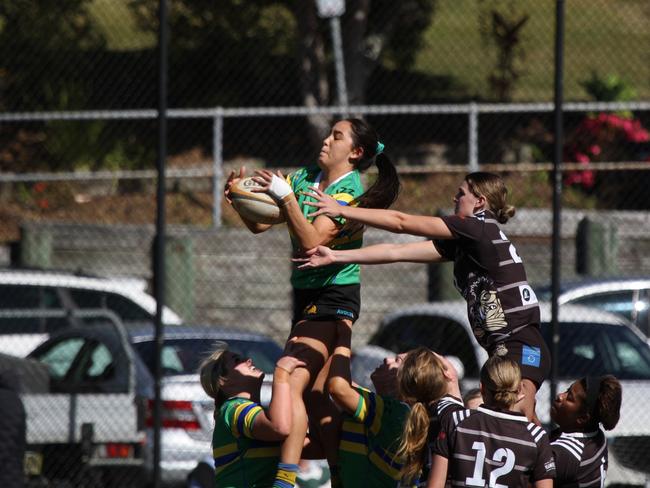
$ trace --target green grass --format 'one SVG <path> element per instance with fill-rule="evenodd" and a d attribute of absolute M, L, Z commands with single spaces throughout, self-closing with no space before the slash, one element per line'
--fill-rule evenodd
<path fill-rule="evenodd" d="M 590 77 L 594 70 L 602 76 L 616 74 L 636 90 L 638 99 L 650 99 L 650 30 L 647 25 L 650 20 L 650 6 L 646 0 L 571 0 L 565 3 L 565 99 L 570 100 L 585 100 L 588 96 L 579 83 Z M 417 58 L 416 67 L 418 71 L 440 75 L 451 74 L 467 87 L 470 94 L 486 94 L 488 89 L 486 78 L 494 63 L 495 49 L 487 48 L 479 32 L 479 3 L 475 0 L 442 1 L 438 4 L 433 23 L 426 33 L 424 45 Z M 524 73 L 517 83 L 513 99 L 521 101 L 549 101 L 553 98 L 555 14 L 555 2 L 548 0 L 517 0 L 517 12 L 524 12 L 531 16 L 522 30 L 522 44 L 526 57 L 517 64 Z"/>
<path fill-rule="evenodd" d="M 650 3 L 646 0 L 570 0 L 565 3 L 566 34 L 565 35 L 565 100 L 587 100 L 587 94 L 579 83 L 590 77 L 593 70 L 603 76 L 615 74 L 636 90 L 638 99 L 650 99 Z M 450 75 L 463 87 L 466 94 L 486 98 L 488 94 L 487 77 L 494 63 L 495 50 L 487 47 L 479 32 L 479 2 L 475 0 L 438 0 L 432 23 L 426 34 L 422 48 L 416 58 L 415 68 L 418 72 L 443 76 Z M 513 95 L 515 101 L 551 101 L 553 97 L 555 2 L 551 0 L 515 0 L 517 11 L 529 14 L 530 19 L 522 31 L 522 46 L 526 56 L 516 64 L 523 71 Z M 93 18 L 107 39 L 110 50 L 134 50 L 154 47 L 156 42 L 155 34 L 139 31 L 125 0 L 94 0 L 90 8 Z"/>
<path fill-rule="evenodd" d="M 97 27 L 107 40 L 108 49 L 114 51 L 124 51 L 145 49 L 155 47 L 157 41 L 155 34 L 141 31 L 136 24 L 135 20 L 129 8 L 124 0 L 93 0 L 89 7 L 89 11 Z"/>

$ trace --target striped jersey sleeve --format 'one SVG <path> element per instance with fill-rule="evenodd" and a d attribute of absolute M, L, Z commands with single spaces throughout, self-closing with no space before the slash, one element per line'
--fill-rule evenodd
<path fill-rule="evenodd" d="M 263 411 L 262 407 L 258 404 L 249 400 L 241 399 L 240 401 L 234 402 L 230 402 L 226 407 L 224 414 L 224 421 L 231 431 L 233 436 L 237 438 L 242 437 L 253 438 L 252 432 L 255 419 L 259 413 Z"/>

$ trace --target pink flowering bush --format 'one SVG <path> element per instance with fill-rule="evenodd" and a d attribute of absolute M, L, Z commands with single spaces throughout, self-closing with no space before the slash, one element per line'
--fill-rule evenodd
<path fill-rule="evenodd" d="M 601 113 L 599 114 L 586 116 L 567 139 L 564 152 L 564 161 L 569 162 L 578 162 L 586 165 L 591 162 L 637 160 L 636 153 L 639 144 L 650 141 L 650 132 L 641 125 L 641 121 L 631 116 L 626 116 L 614 113 Z M 593 189 L 595 182 L 595 172 L 590 170 L 566 171 L 565 180 L 566 185 L 578 185 L 587 190 Z"/>

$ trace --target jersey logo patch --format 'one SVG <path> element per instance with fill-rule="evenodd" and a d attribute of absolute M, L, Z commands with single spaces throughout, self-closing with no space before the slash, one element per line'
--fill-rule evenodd
<path fill-rule="evenodd" d="M 525 305 L 533 304 L 538 302 L 537 298 L 532 288 L 528 285 L 520 285 L 519 288 L 520 295 L 522 304 Z"/>
<path fill-rule="evenodd" d="M 305 314 L 315 314 L 317 313 L 317 309 L 316 305 L 313 305 L 306 307 L 304 311 Z"/>
<path fill-rule="evenodd" d="M 541 359 L 541 349 L 538 347 L 533 347 L 524 345 L 522 349 L 522 355 L 521 364 L 527 366 L 540 367 Z"/>

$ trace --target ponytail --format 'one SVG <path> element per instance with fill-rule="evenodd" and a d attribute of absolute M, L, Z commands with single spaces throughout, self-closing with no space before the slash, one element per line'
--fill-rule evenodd
<path fill-rule="evenodd" d="M 430 420 L 429 414 L 425 406 L 421 401 L 413 404 L 405 421 L 403 428 L 403 432 L 397 453 L 397 457 L 401 459 L 403 467 L 401 473 L 403 483 L 409 485 L 418 478 L 426 461 L 427 450 L 426 447 L 428 439 Z"/>
<path fill-rule="evenodd" d="M 376 131 L 364 120 L 356 118 L 345 119 L 350 123 L 355 147 L 363 148 L 363 155 L 356 161 L 354 166 L 358 171 L 363 172 L 369 168 L 373 163 L 377 166 L 378 175 L 374 183 L 356 200 L 357 206 L 365 208 L 379 208 L 384 209 L 390 207 L 398 197 L 400 188 L 400 183 L 396 168 L 384 152 L 384 144 L 380 142 Z"/>
<path fill-rule="evenodd" d="M 418 347 L 407 354 L 398 372 L 399 395 L 401 400 L 411 405 L 411 410 L 406 419 L 400 444 L 397 452 L 398 458 L 403 457 L 401 476 L 407 484 L 418 477 L 426 462 L 429 427 L 433 417 L 428 410 L 432 404 L 447 393 L 447 380 L 445 376 L 445 365 L 432 351 L 424 347 Z"/>

